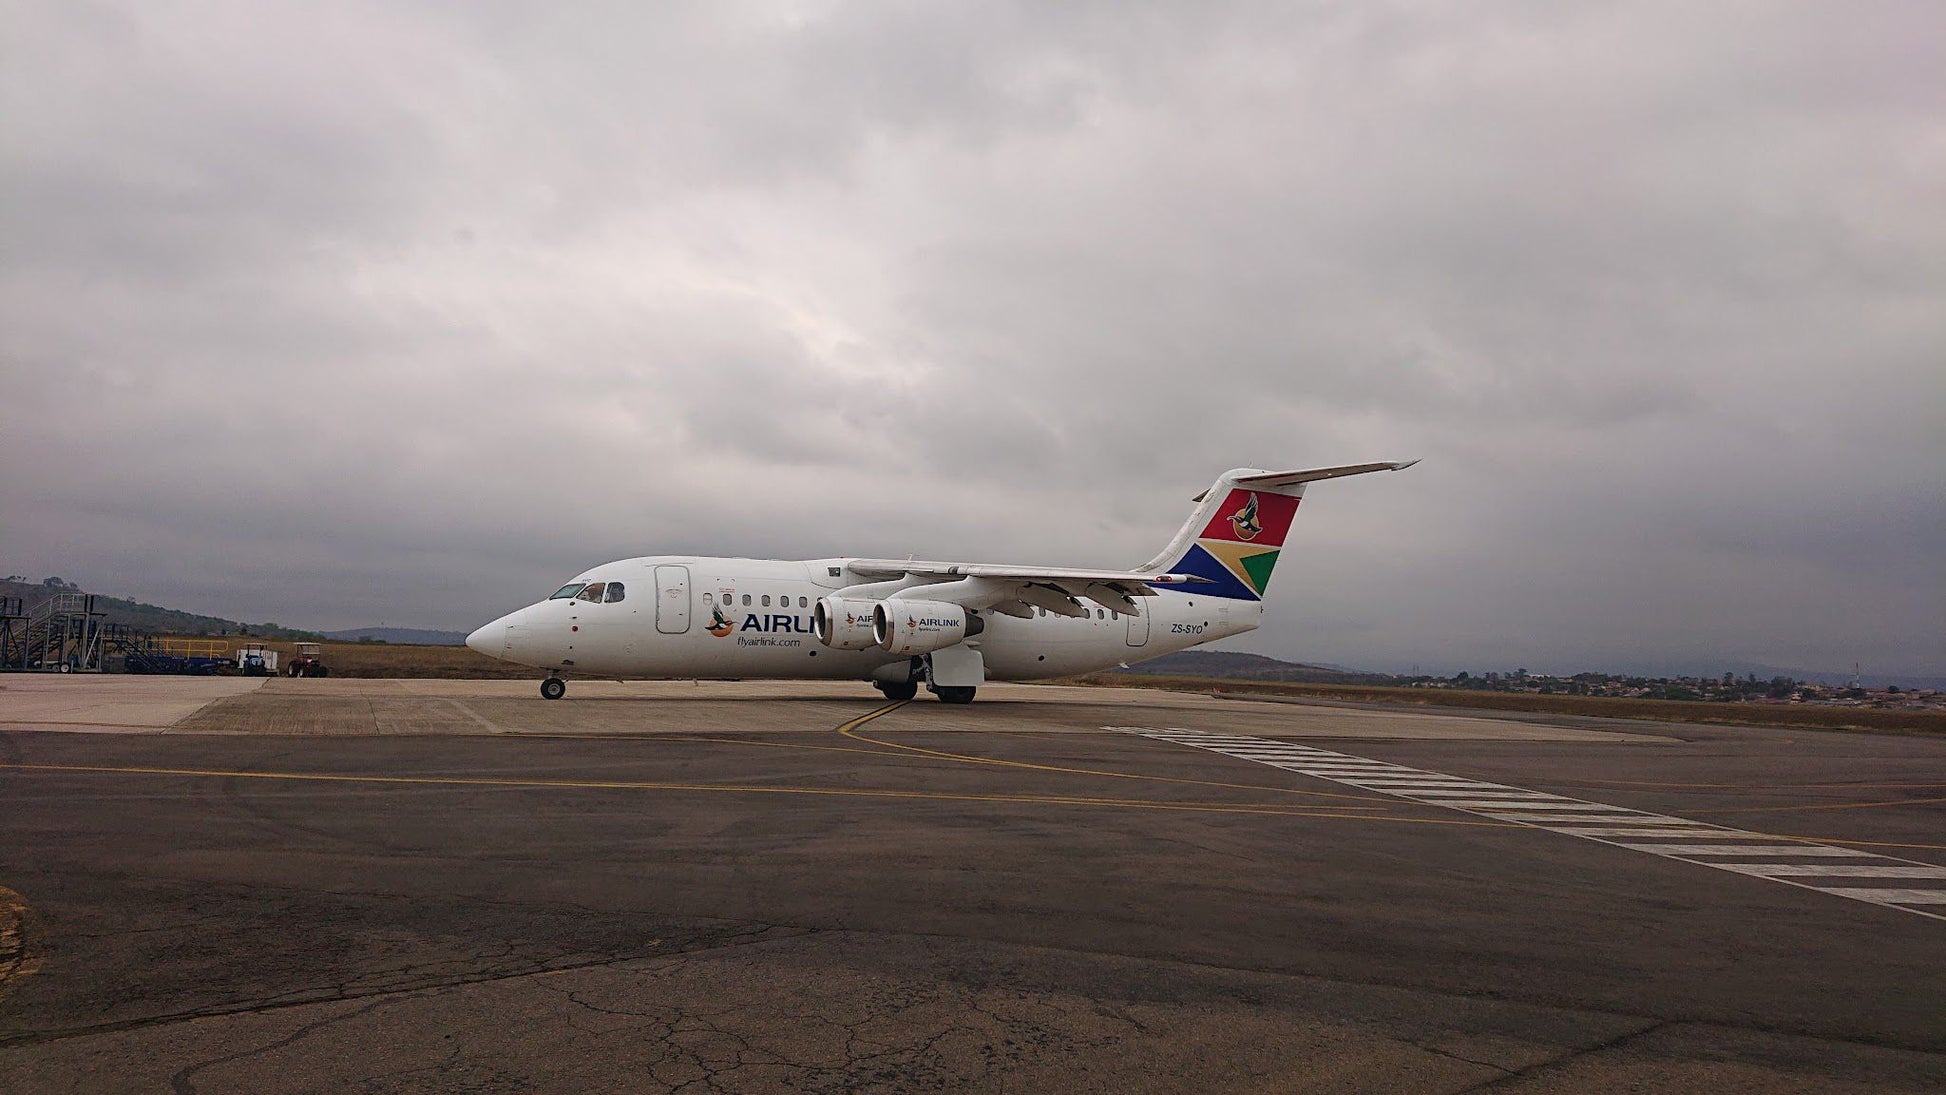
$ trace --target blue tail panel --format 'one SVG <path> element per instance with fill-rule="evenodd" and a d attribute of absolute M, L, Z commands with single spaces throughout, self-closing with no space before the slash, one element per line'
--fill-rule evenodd
<path fill-rule="evenodd" d="M 1187 585 L 1162 587 L 1168 591 L 1256 602 L 1260 600 L 1259 595 L 1219 561 L 1199 545 L 1192 544 L 1180 560 L 1167 569 L 1172 573 L 1193 575 L 1208 580 Z"/>

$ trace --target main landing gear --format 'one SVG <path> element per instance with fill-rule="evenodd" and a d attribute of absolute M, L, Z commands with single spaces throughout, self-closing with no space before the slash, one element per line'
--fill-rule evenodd
<path fill-rule="evenodd" d="M 934 690 L 940 702 L 948 704 L 964 705 L 971 704 L 975 698 L 976 688 L 963 686 L 936 686 Z"/>
<path fill-rule="evenodd" d="M 912 700 L 917 694 L 918 685 L 916 681 L 906 681 L 904 682 L 875 682 L 875 687 L 884 694 L 888 700 L 897 701 L 905 701 Z"/>
<path fill-rule="evenodd" d="M 556 700 L 562 698 L 566 690 L 566 682 L 560 678 L 551 676 L 541 683 L 540 691 L 543 698 L 549 700 Z"/>

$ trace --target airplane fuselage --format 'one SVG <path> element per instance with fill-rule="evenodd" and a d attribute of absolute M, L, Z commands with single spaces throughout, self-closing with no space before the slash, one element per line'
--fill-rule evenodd
<path fill-rule="evenodd" d="M 580 574 L 570 586 L 602 583 L 606 588 L 600 602 L 573 596 L 546 599 L 496 621 L 469 640 L 475 648 L 507 661 L 558 671 L 631 678 L 841 679 L 906 681 L 915 659 L 878 649 L 836 650 L 815 638 L 812 611 L 819 600 L 860 581 L 846 570 L 847 559 L 792 561 L 657 555 L 608 563 Z M 1160 589 L 1155 596 L 1141 598 L 1140 616 L 1084 600 L 1080 618 L 1035 609 L 1028 619 L 990 611 L 981 613 L 985 629 L 968 643 L 981 651 L 987 680 L 1029 680 L 1085 673 L 1130 663 L 1254 629 L 1262 619 L 1262 603 Z M 622 585 L 621 599 L 613 599 L 615 582 Z"/>
<path fill-rule="evenodd" d="M 911 699 L 922 684 L 946 703 L 967 704 L 986 680 L 1034 680 L 1087 673 L 1142 660 L 1256 629 L 1262 621 L 1265 593 L 1307 483 L 1409 467 L 1411 462 L 1389 462 L 1286 472 L 1233 468 L 1192 500 L 1196 507 L 1159 554 L 1138 568 L 1117 570 L 927 560 L 842 558 L 803 561 L 656 555 L 595 566 L 542 601 L 495 620 L 468 636 L 467 645 L 484 654 L 549 671 L 540 693 L 550 701 L 565 695 L 564 672 L 616 677 L 698 679 L 869 679 L 890 699 Z"/>

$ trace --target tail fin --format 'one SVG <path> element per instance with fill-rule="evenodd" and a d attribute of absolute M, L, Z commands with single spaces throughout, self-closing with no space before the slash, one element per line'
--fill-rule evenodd
<path fill-rule="evenodd" d="M 1417 460 L 1287 472 L 1269 472 L 1256 469 L 1235 469 L 1222 475 L 1210 489 L 1196 496 L 1197 507 L 1163 552 L 1139 569 L 1147 572 L 1190 574 L 1207 580 L 1193 588 L 1201 595 L 1253 601 L 1261 600 L 1307 484 L 1324 479 L 1409 467 Z"/>

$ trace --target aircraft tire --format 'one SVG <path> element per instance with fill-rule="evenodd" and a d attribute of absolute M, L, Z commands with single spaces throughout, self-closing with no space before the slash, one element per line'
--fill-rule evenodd
<path fill-rule="evenodd" d="M 935 690 L 941 703 L 964 705 L 971 704 L 975 698 L 976 688 L 972 687 L 940 687 Z"/>
<path fill-rule="evenodd" d="M 543 698 L 549 700 L 559 700 L 566 692 L 566 682 L 556 677 L 551 677 L 541 682 L 540 691 Z"/>
<path fill-rule="evenodd" d="M 918 686 L 916 682 L 909 681 L 896 683 L 888 682 L 875 682 L 875 686 L 888 700 L 899 701 L 911 700 L 916 697 Z"/>

